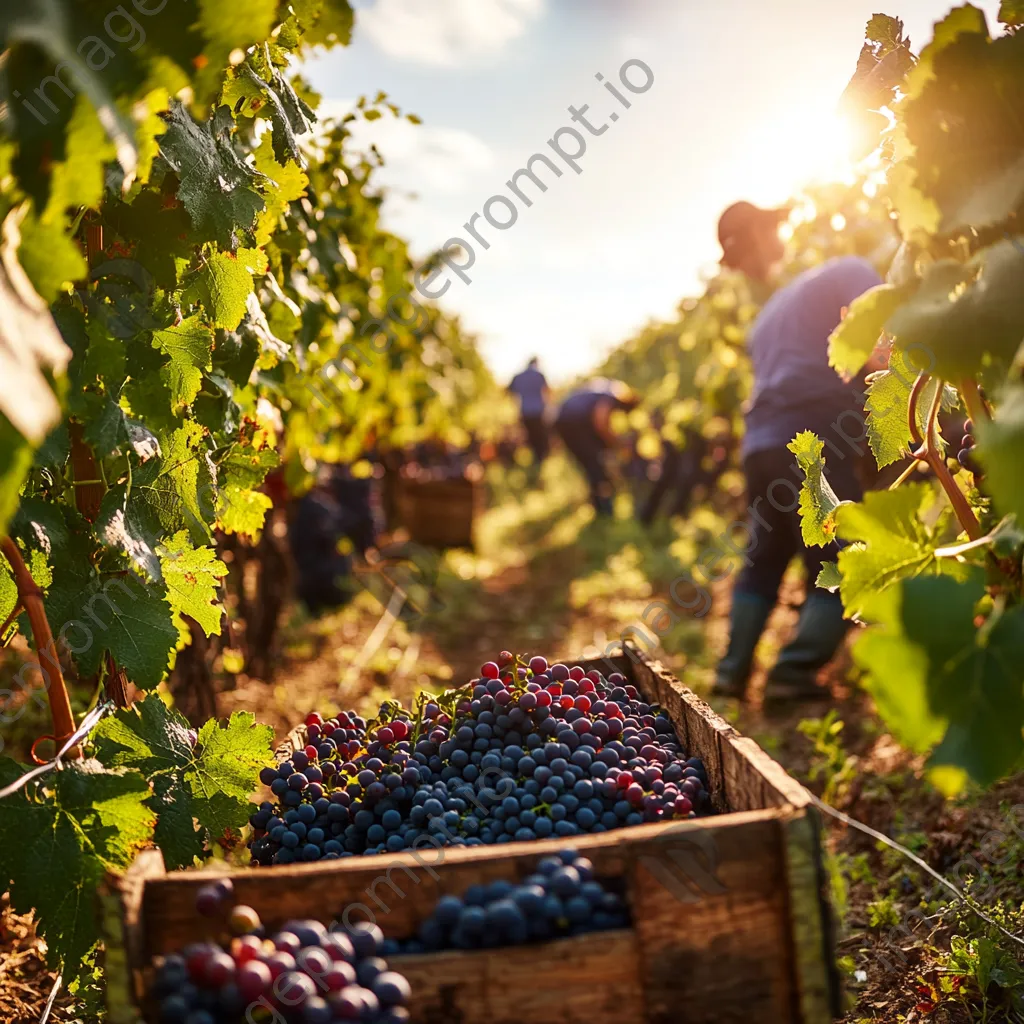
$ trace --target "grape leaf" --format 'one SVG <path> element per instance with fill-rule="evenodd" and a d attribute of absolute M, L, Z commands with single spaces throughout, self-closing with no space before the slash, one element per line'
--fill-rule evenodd
<path fill-rule="evenodd" d="M 216 604 L 218 580 L 227 574 L 227 566 L 217 559 L 212 548 L 193 548 L 186 532 L 180 531 L 158 548 L 164 579 L 168 589 L 168 600 L 172 608 L 175 623 L 180 632 L 188 629 L 180 617 L 186 614 L 200 624 L 207 636 L 221 633 L 222 608 Z"/>
<path fill-rule="evenodd" d="M 17 509 L 20 489 L 33 464 L 33 448 L 28 442 L 11 424 L 6 415 L 0 412 L 0 531 L 4 530 L 8 522 Z"/>
<path fill-rule="evenodd" d="M 907 297 L 913 293 L 914 287 L 901 287 L 885 284 L 871 289 L 854 300 L 845 317 L 829 338 L 829 364 L 842 376 L 848 379 L 860 371 L 872 354 L 882 336 L 885 323 Z"/>
<path fill-rule="evenodd" d="M 211 799 L 218 792 L 238 800 L 247 800 L 253 790 L 260 769 L 273 762 L 273 749 L 274 731 L 270 726 L 257 724 L 254 714 L 236 710 L 225 724 L 212 719 L 205 723 L 199 732 L 197 748 L 202 755 L 194 759 L 185 776 L 197 798 Z"/>
<path fill-rule="evenodd" d="M 880 469 L 910 455 L 912 448 L 912 439 L 908 420 L 909 402 L 913 385 L 921 369 L 929 369 L 914 364 L 919 353 L 894 349 L 890 355 L 889 369 L 869 377 L 866 404 L 868 441 Z M 928 413 L 939 385 L 939 378 L 932 378 L 923 386 L 917 408 L 918 428 L 923 438 Z M 959 398 L 955 388 L 945 384 L 941 408 L 948 411 L 958 406 Z M 941 432 L 937 431 L 940 445 L 944 445 Z"/>
<path fill-rule="evenodd" d="M 261 275 L 267 271 L 267 261 L 265 255 L 258 249 L 239 248 L 236 254 L 218 253 L 210 256 L 196 277 L 193 286 L 194 293 L 207 311 L 211 324 L 215 327 L 235 331 L 246 313 L 248 296 L 253 292 L 253 275 Z"/>
<path fill-rule="evenodd" d="M 57 222 L 68 208 L 88 207 L 93 208 L 99 205 L 104 189 L 104 165 L 116 157 L 115 147 L 110 143 L 95 111 L 86 96 L 79 95 L 66 130 L 65 159 L 53 165 L 48 204 L 45 217 Z"/>
<path fill-rule="evenodd" d="M 202 387 L 202 371 L 212 369 L 211 352 L 213 341 L 213 332 L 201 323 L 199 316 L 193 316 L 176 325 L 153 332 L 153 346 L 170 357 L 168 369 L 168 383 L 175 408 L 190 405 Z"/>
<path fill-rule="evenodd" d="M 292 6 L 302 25 L 302 39 L 309 45 L 346 45 L 350 43 L 354 19 L 354 12 L 348 0 L 297 0 Z"/>
<path fill-rule="evenodd" d="M 20 229 L 21 243 L 18 249 L 18 259 L 35 289 L 48 303 L 52 303 L 67 286 L 86 277 L 88 269 L 85 259 L 75 242 L 67 235 L 59 222 L 47 222 L 30 213 L 22 222 Z"/>
<path fill-rule="evenodd" d="M 942 215 L 941 232 L 958 233 L 1011 220 L 1024 199 L 1024 133 L 1017 121 L 992 113 L 1005 110 L 1006 99 L 1024 92 L 1024 37 L 1010 32 L 993 40 L 988 33 L 984 12 L 969 4 L 954 10 L 935 29 L 934 39 L 921 54 L 918 64 L 907 76 L 900 113 L 913 154 L 908 162 L 916 189 L 935 202 Z"/>
<path fill-rule="evenodd" d="M 854 657 L 871 675 L 870 687 L 887 722 L 900 740 L 920 753 L 938 743 L 932 754 L 932 764 L 962 767 L 978 782 L 987 786 L 1017 768 L 1024 751 L 1024 609 L 1018 606 L 997 614 L 980 630 L 975 625 L 975 608 L 985 593 L 983 574 L 977 572 L 964 582 L 943 578 L 906 580 L 878 610 L 883 616 L 880 630 L 871 629 L 855 644 Z"/>
<path fill-rule="evenodd" d="M 135 566 L 153 580 L 161 580 L 161 562 L 154 550 L 159 534 L 159 529 L 142 503 L 130 501 L 127 485 L 114 485 L 104 496 L 95 525 L 96 531 L 106 544 L 125 554 Z"/>
<path fill-rule="evenodd" d="M 49 961 L 53 967 L 62 966 L 67 980 L 75 978 L 99 931 L 94 912 L 95 890 L 107 871 L 123 871 L 152 836 L 155 816 L 146 804 L 151 789 L 138 773 L 109 771 L 95 761 L 72 762 L 46 780 L 53 796 L 39 798 L 42 787 L 33 783 L 0 802 L 0 832 L 10 840 L 0 845 L 0 885 L 10 886 L 12 905 L 21 913 L 35 912 L 41 934 L 46 938 Z M 24 773 L 22 767 L 7 758 L 0 759 L 0 781 L 6 784 Z"/>
<path fill-rule="evenodd" d="M 935 375 L 954 380 L 977 375 L 992 359 L 1009 365 L 1024 335 L 1024 290 L 1019 286 L 1024 277 L 1024 241 L 1023 237 L 1017 245 L 1013 239 L 1002 240 L 982 250 L 965 265 L 950 259 L 938 261 L 928 269 L 917 293 L 901 306 L 887 322 L 886 329 L 895 336 L 898 347 L 905 350 L 912 347 L 927 355 Z"/>
<path fill-rule="evenodd" d="M 119 405 L 106 396 L 91 393 L 82 396 L 84 401 L 76 404 L 76 413 L 87 416 L 87 421 L 83 436 L 84 440 L 93 447 L 95 456 L 103 458 L 129 442 L 131 438 L 127 416 Z"/>
<path fill-rule="evenodd" d="M 95 577 L 80 595 L 81 613 L 96 626 L 94 635 L 99 642 L 90 648 L 91 660 L 85 662 L 76 654 L 76 660 L 95 671 L 99 664 L 100 648 L 108 650 L 134 683 L 142 689 L 155 688 L 167 672 L 170 651 L 176 644 L 178 633 L 171 620 L 171 614 L 160 590 L 130 573 L 125 576 L 105 581 Z M 112 593 L 115 589 L 119 591 L 116 601 Z M 96 610 L 101 604 L 103 609 L 102 615 Z"/>
<path fill-rule="evenodd" d="M 190 741 L 188 721 L 177 711 L 169 707 L 154 693 L 131 709 L 123 709 L 100 724 L 94 734 L 98 755 L 111 765 L 136 769 L 153 781 L 155 791 L 151 804 L 161 814 L 156 827 L 156 839 L 170 867 L 191 866 L 194 857 L 201 855 L 205 841 L 218 838 L 228 828 L 243 827 L 250 812 L 249 795 L 255 787 L 259 769 L 273 762 L 273 729 L 255 724 L 252 714 L 237 711 L 224 726 L 213 720 L 205 724 L 194 749 Z"/>
<path fill-rule="evenodd" d="M 806 545 L 825 546 L 833 540 L 836 528 L 835 515 L 841 503 L 824 474 L 825 464 L 823 456 L 824 444 L 813 432 L 805 431 L 797 435 L 787 447 L 796 457 L 799 466 L 806 476 L 800 492 L 799 506 L 802 536 Z"/>
<path fill-rule="evenodd" d="M 260 90 L 267 100 L 267 109 L 263 112 L 269 115 L 272 125 L 272 144 L 276 159 L 283 164 L 289 160 L 301 165 L 303 161 L 302 154 L 298 144 L 298 136 L 309 132 L 312 127 L 312 114 L 299 99 L 283 75 L 271 63 L 272 82 L 264 81 L 247 62 L 240 67 L 240 72 L 256 89 Z"/>
<path fill-rule="evenodd" d="M 213 239 L 225 248 L 235 249 L 239 233 L 248 235 L 265 204 L 253 186 L 262 178 L 244 162 L 234 150 L 230 136 L 233 123 L 229 108 L 222 107 L 205 125 L 198 124 L 180 103 L 175 102 L 163 116 L 169 127 L 159 141 L 162 155 L 179 175 L 178 197 L 188 212 L 197 233 L 204 239 Z M 221 9 L 235 11 L 218 4 Z"/>
<path fill-rule="evenodd" d="M 266 245 L 278 229 L 281 217 L 288 210 L 290 203 L 305 195 L 309 179 L 298 163 L 292 161 L 278 162 L 275 157 L 271 139 L 265 136 L 259 148 L 254 152 L 254 166 L 277 186 L 265 197 L 266 207 L 258 216 L 255 237 L 257 245 Z"/>
<path fill-rule="evenodd" d="M 222 68 L 232 50 L 244 50 L 254 43 L 262 42 L 269 36 L 274 24 L 277 11 L 277 0 L 251 0 L 243 6 L 227 5 L 217 0 L 200 0 L 199 26 L 208 44 L 207 49 Z"/>
<path fill-rule="evenodd" d="M 977 456 L 986 472 L 985 486 L 999 511 L 1004 514 L 1015 513 L 1019 522 L 1024 523 L 1024 467 L 1021 460 L 1024 443 L 1024 387 L 1015 385 L 1007 389 L 993 419 L 975 424 L 978 439 Z"/>
<path fill-rule="evenodd" d="M 837 562 L 827 561 L 822 563 L 822 567 L 816 579 L 816 586 L 834 592 L 841 586 L 842 578 Z"/>
<path fill-rule="evenodd" d="M 904 579 L 924 575 L 946 574 L 961 579 L 969 569 L 952 559 L 939 560 L 934 553 L 956 528 L 948 509 L 944 510 L 934 525 L 929 525 L 924 514 L 936 504 L 934 492 L 928 483 L 903 486 L 894 491 L 869 492 L 862 503 L 844 503 L 836 515 L 836 536 L 848 544 L 839 552 L 838 565 L 842 578 L 840 591 L 847 617 L 870 615 L 877 596 Z"/>
<path fill-rule="evenodd" d="M 250 445 L 235 444 L 219 466 L 223 482 L 219 495 L 218 524 L 227 532 L 253 536 L 262 528 L 266 512 L 272 505 L 271 498 L 257 490 L 262 484 L 267 473 L 278 464 L 279 458 L 272 449 L 257 449 Z"/>
<path fill-rule="evenodd" d="M 214 487 L 211 466 L 203 446 L 204 432 L 202 426 L 193 421 L 188 421 L 161 439 L 161 448 L 164 453 L 156 484 L 148 488 L 146 497 L 151 503 L 155 512 L 170 533 L 186 525 L 196 544 L 204 544 L 212 538 L 208 522 L 212 517 Z"/>

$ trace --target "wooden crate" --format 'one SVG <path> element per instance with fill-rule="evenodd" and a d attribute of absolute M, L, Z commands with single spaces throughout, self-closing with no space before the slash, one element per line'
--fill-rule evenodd
<path fill-rule="evenodd" d="M 741 735 L 663 668 L 631 650 L 629 656 L 583 666 L 620 671 L 671 715 L 687 752 L 704 758 L 718 815 L 558 840 L 347 859 L 334 862 L 230 872 L 240 902 L 254 906 L 270 929 L 289 918 L 313 917 L 328 923 L 348 908 L 350 922 L 374 918 L 389 938 L 411 937 L 442 894 L 462 894 L 471 883 L 521 879 L 531 873 L 539 857 L 571 844 L 594 862 L 596 874 L 625 895 L 633 917 L 630 929 L 518 948 L 399 957 L 392 962 L 413 984 L 414 1020 L 420 1024 L 526 1024 L 824 1024 L 840 1014 L 840 994 L 819 838 L 820 824 L 809 794 L 751 740 Z M 196 888 L 225 872 L 164 872 L 160 854 L 152 851 L 139 859 L 122 884 L 126 942 L 137 997 L 141 997 L 150 959 L 203 936 L 206 925 L 193 910 Z M 303 738 L 297 729 L 278 753 L 283 758 Z"/>
<path fill-rule="evenodd" d="M 409 533 L 411 541 L 428 547 L 445 548 L 473 548 L 475 522 L 482 509 L 484 493 L 480 481 L 458 478 L 439 480 L 414 480 L 399 478 L 395 490 L 395 504 L 399 520 Z"/>

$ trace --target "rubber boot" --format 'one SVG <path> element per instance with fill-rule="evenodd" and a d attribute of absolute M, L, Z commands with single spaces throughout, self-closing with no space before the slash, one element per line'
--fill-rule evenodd
<path fill-rule="evenodd" d="M 716 681 L 712 691 L 715 696 L 740 698 L 744 696 L 753 666 L 756 648 L 773 607 L 772 603 L 758 595 L 734 591 L 730 615 L 730 636 L 727 652 L 718 665 Z"/>
<path fill-rule="evenodd" d="M 800 615 L 796 634 L 780 653 L 778 660 L 769 674 L 765 692 L 765 700 L 829 699 L 829 691 L 816 685 L 817 673 L 832 659 L 843 642 L 851 623 L 843 618 L 843 605 L 838 595 L 816 591 L 807 598 Z"/>

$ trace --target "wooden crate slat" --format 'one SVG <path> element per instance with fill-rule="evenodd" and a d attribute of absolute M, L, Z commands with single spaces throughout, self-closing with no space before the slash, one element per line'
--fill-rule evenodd
<path fill-rule="evenodd" d="M 821 823 L 817 810 L 811 807 L 806 813 L 794 814 L 782 823 L 785 839 L 787 894 L 789 905 L 798 1019 L 810 1021 L 827 1021 L 842 1014 L 840 978 L 832 955 L 835 941 L 833 912 L 827 897 L 828 880 L 821 859 Z"/>
<path fill-rule="evenodd" d="M 748 821 L 742 828 L 725 828 L 698 833 L 668 831 L 638 851 L 630 871 L 633 924 L 641 949 L 641 969 L 650 1022 L 662 1024 L 677 1020 L 680 1006 L 686 1007 L 687 1024 L 701 1024 L 733 1019 L 771 1024 L 788 1019 L 793 983 L 786 958 L 777 954 L 789 944 L 784 862 L 778 817 L 773 816 Z"/>
<path fill-rule="evenodd" d="M 648 1021 L 640 978 L 637 946 L 632 931 L 625 930 L 558 940 L 544 945 L 541 956 L 536 946 L 394 958 L 391 966 L 407 976 L 413 990 L 413 1021 L 417 1024 L 575 1024 L 644 1024 Z"/>
<path fill-rule="evenodd" d="M 470 884 L 505 880 L 516 881 L 533 872 L 538 859 L 566 847 L 564 839 L 540 842 L 504 845 L 496 856 L 494 847 L 426 848 L 418 860 L 411 854 L 355 858 L 311 865 L 290 865 L 261 870 L 172 872 L 148 881 L 141 913 L 145 944 L 141 952 L 146 959 L 181 947 L 187 942 L 216 936 L 216 925 L 194 915 L 194 898 L 199 887 L 218 877 L 231 876 L 238 902 L 254 907 L 270 928 L 292 918 L 311 917 L 331 921 L 351 905 L 350 922 L 374 918 L 389 937 L 410 938 L 443 894 L 462 895 Z M 761 884 L 763 893 L 774 883 L 758 872 L 750 873 L 746 861 L 751 842 L 756 842 L 764 822 L 774 829 L 775 811 L 759 811 L 726 819 L 706 818 L 667 824 L 646 825 L 578 838 L 571 845 L 592 860 L 599 878 L 629 878 L 630 865 L 639 857 L 658 856 L 657 843 L 662 840 L 689 849 L 716 848 L 721 841 L 730 860 L 720 867 L 734 886 Z M 753 829 L 742 843 L 718 837 L 746 829 Z"/>

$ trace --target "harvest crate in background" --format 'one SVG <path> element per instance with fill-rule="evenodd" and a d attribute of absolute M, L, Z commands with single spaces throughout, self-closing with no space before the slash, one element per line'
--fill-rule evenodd
<path fill-rule="evenodd" d="M 481 481 L 463 478 L 437 479 L 411 479 L 400 477 L 396 479 L 394 499 L 399 522 L 408 532 L 412 541 L 425 546 L 443 549 L 452 548 L 473 548 L 475 523 L 483 508 L 484 492 Z"/>
<path fill-rule="evenodd" d="M 270 930 L 290 918 L 312 917 L 328 923 L 350 905 L 366 905 L 388 937 L 411 938 L 442 894 L 462 895 L 469 885 L 503 879 L 516 882 L 532 872 L 538 858 L 570 844 L 592 860 L 599 878 L 624 893 L 631 913 L 631 928 L 540 944 L 475 952 L 452 952 L 392 958 L 392 967 L 406 975 L 413 987 L 413 1021 L 424 1024 L 824 1024 L 840 1014 L 840 995 L 819 839 L 820 824 L 809 793 L 751 740 L 742 736 L 658 664 L 631 650 L 629 657 L 580 664 L 607 672 L 618 670 L 669 713 L 686 751 L 705 760 L 716 816 L 641 826 L 559 840 L 347 859 L 306 865 L 214 872 L 164 872 L 159 852 L 144 854 L 126 877 L 123 889 L 127 947 L 136 995 L 141 999 L 150 960 L 200 938 L 207 923 L 194 916 L 195 891 L 212 878 L 230 872 L 239 901 L 254 907 Z M 293 732 L 279 753 L 282 758 L 304 741 L 301 729 Z M 350 919 L 367 919 L 357 907 Z"/>

